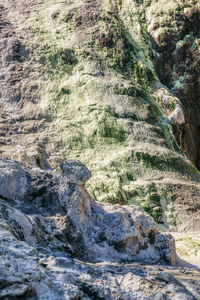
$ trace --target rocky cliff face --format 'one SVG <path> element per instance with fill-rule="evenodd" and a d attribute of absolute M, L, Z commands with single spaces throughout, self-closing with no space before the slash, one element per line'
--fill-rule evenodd
<path fill-rule="evenodd" d="M 54 172 L 41 170 L 25 163 L 18 164 L 17 162 L 7 159 L 0 159 L 0 252 L 0 299 L 50 299 L 86 299 L 181 299 L 198 299 L 199 292 L 198 269 L 178 269 L 176 265 L 181 263 L 176 254 L 174 240 L 171 235 L 159 233 L 157 225 L 152 218 L 136 206 L 123 206 L 98 203 L 93 200 L 85 189 L 85 183 L 91 175 L 88 169 L 79 161 L 70 160 L 65 162 Z M 156 267 L 145 265 L 145 263 L 157 263 Z M 183 277 L 181 272 L 186 272 Z M 157 266 L 162 263 L 162 267 Z"/>
<path fill-rule="evenodd" d="M 199 28 L 200 17 L 199 4 L 195 6 L 191 5 L 181 5 L 178 3 L 174 3 L 173 8 L 167 4 L 164 9 L 164 17 L 162 13 L 163 9 L 159 6 L 155 11 L 154 7 L 151 8 L 149 14 L 149 22 L 148 29 L 153 40 L 153 48 L 159 53 L 159 57 L 156 62 L 156 67 L 160 79 L 181 101 L 183 105 L 185 113 L 185 120 L 179 128 L 174 128 L 174 130 L 178 144 L 194 164 L 199 168 L 199 135 L 198 131 L 199 125 L 199 107 L 198 103 L 199 97 L 199 79 L 200 73 L 199 50 L 199 39 L 200 35 Z M 168 22 L 166 25 L 166 19 L 168 16 Z M 160 29 L 159 23 L 162 24 Z"/>
<path fill-rule="evenodd" d="M 196 240 L 187 238 L 188 252 L 191 248 L 196 265 L 199 248 L 198 232 L 200 227 L 199 203 L 200 195 L 200 145 L 199 141 L 200 115 L 199 97 L 200 93 L 199 67 L 200 39 L 199 25 L 200 21 L 200 9 L 198 0 L 179 1 L 167 0 L 65 0 L 61 1 L 47 0 L 0 0 L 0 256 L 0 299 L 6 300 L 17 299 L 39 300 L 134 299 L 200 299 L 199 269 L 182 261 L 176 254 L 174 239 L 170 234 L 160 232 L 158 228 L 195 231 Z M 177 245 L 185 258 L 183 244 L 186 239 L 179 238 Z"/>
<path fill-rule="evenodd" d="M 200 195 L 199 154 L 199 7 L 198 1 L 122 1 L 93 0 L 81 1 L 44 1 L 18 0 L 10 2 L 5 0 L 1 5 L 0 21 L 1 27 L 0 35 L 1 101 L 1 142 L 0 146 L 1 156 L 28 162 L 45 169 L 58 166 L 64 159 L 72 158 L 79 159 L 88 165 L 94 175 L 87 187 L 95 199 L 112 203 L 141 205 L 158 223 L 163 223 L 171 229 L 175 228 L 195 230 L 199 230 L 199 199 Z"/>

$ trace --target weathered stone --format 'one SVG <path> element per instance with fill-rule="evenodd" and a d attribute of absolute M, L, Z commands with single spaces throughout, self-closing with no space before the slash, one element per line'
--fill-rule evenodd
<path fill-rule="evenodd" d="M 191 161 L 199 168 L 200 146 L 198 139 L 200 122 L 199 115 L 199 93 L 200 87 L 199 76 L 200 72 L 199 47 L 199 28 L 200 12 L 198 6 L 198 1 L 192 1 L 193 8 L 184 3 L 182 7 L 178 2 L 170 1 L 166 1 L 164 7 L 158 5 L 157 1 L 153 1 L 148 11 L 149 24 L 148 31 L 152 38 L 152 44 L 156 52 L 159 53 L 156 60 L 156 67 L 160 80 L 166 87 L 170 89 L 174 96 L 178 98 L 179 104 L 177 108 L 169 118 L 172 125 L 177 144 L 186 154 Z M 177 130 L 176 124 L 183 125 Z M 165 104 L 163 109 L 166 109 Z M 184 106 L 184 115 L 183 113 Z"/>
<path fill-rule="evenodd" d="M 5 160 L 4 159 L 0 159 L 0 167 L 1 171 L 0 176 L 0 196 L 3 198 L 15 200 L 20 200 L 24 199 L 26 193 L 28 188 L 28 177 L 26 171 L 20 167 L 20 165 L 16 162 L 9 159 Z"/>
<path fill-rule="evenodd" d="M 20 297 L 27 300 L 35 298 L 39 300 L 46 299 L 62 300 L 67 299 L 127 299 L 161 299 L 161 294 L 165 299 L 170 292 L 171 299 L 193 299 L 196 281 L 194 279 L 192 290 L 182 285 L 170 274 L 159 271 L 156 266 L 152 271 L 150 266 L 144 265 L 145 262 L 169 265 L 174 265 L 178 262 L 173 237 L 169 235 L 159 233 L 157 225 L 152 218 L 139 208 L 133 205 L 127 206 L 114 205 L 95 202 L 88 194 L 80 179 L 75 183 L 71 183 L 68 178 L 73 178 L 75 169 L 76 178 L 84 178 L 82 169 L 79 177 L 78 174 L 76 161 L 69 161 L 70 168 L 65 168 L 65 175 L 60 172 L 43 171 L 26 164 L 20 166 L 18 163 L 1 159 L 0 171 L 2 183 L 1 187 L 3 191 L 3 179 L 7 177 L 6 169 L 9 165 L 10 180 L 16 184 L 19 178 L 15 176 L 17 169 L 19 175 L 26 175 L 29 179 L 27 197 L 16 197 L 16 190 L 9 194 L 9 198 L 1 199 L 0 207 L 0 296 L 3 300 Z M 78 161 L 78 168 L 87 168 Z M 142 265 L 133 262 L 140 261 Z M 79 259 L 85 259 L 84 263 Z M 66 160 L 65 165 L 69 165 Z M 91 262 L 86 264 L 86 260 Z"/>
<path fill-rule="evenodd" d="M 199 229 L 198 203 L 190 213 L 192 217 L 185 219 L 179 216 L 179 204 L 175 201 L 172 214 L 173 222 L 167 223 L 171 203 L 171 194 L 177 194 L 176 199 L 182 198 L 182 215 L 187 215 L 189 205 L 199 198 L 200 192 L 199 184 L 200 178 L 198 171 L 180 152 L 184 152 L 192 162 L 198 166 L 199 156 L 198 144 L 199 112 L 198 104 L 199 86 L 199 47 L 198 18 L 199 2 L 195 0 L 178 2 L 171 0 L 135 1 L 131 0 L 115 1 L 77 1 L 76 5 L 70 2 L 20 0 L 10 1 L 2 0 L 0 19 L 1 28 L 0 37 L 0 106 L 0 150 L 2 156 L 30 163 L 34 166 L 46 169 L 59 166 L 61 162 L 69 158 L 79 159 L 85 162 L 94 176 L 88 183 L 88 187 L 95 199 L 112 203 L 129 204 L 140 203 L 157 221 L 174 228 L 194 230 Z M 170 96 L 180 101 L 181 105 L 175 103 L 175 110 L 167 113 L 164 103 L 157 104 L 154 96 L 155 84 L 162 84 L 163 88 L 169 92 Z M 149 200 L 148 186 L 155 183 L 160 197 L 164 210 L 159 202 L 154 208 Z M 50 197 L 53 204 L 53 189 L 43 193 L 43 206 Z M 38 214 L 41 209 L 36 196 L 35 204 Z M 185 185 L 188 191 L 186 196 Z"/>
<path fill-rule="evenodd" d="M 163 239 L 162 243 L 165 242 L 166 253 L 164 253 L 162 247 L 155 246 L 158 228 L 153 219 L 139 208 L 135 206 L 123 206 L 98 203 L 91 198 L 85 189 L 83 184 L 91 175 L 89 171 L 84 165 L 79 162 L 70 160 L 63 163 L 64 176 L 48 171 L 43 171 L 39 169 L 32 169 L 26 166 L 26 171 L 16 163 L 12 164 L 9 160 L 10 178 L 16 188 L 21 172 L 16 179 L 14 170 L 19 170 L 29 178 L 29 185 L 26 191 L 26 197 L 18 197 L 18 201 L 14 205 L 18 210 L 9 206 L 16 198 L 16 194 L 15 190 L 10 196 L 6 204 L 1 203 L 1 213 L 3 218 L 5 218 L 14 234 L 20 239 L 25 241 L 32 245 L 40 243 L 48 247 L 49 234 L 50 240 L 49 246 L 51 249 L 55 247 L 62 248 L 64 244 L 68 245 L 74 254 L 80 257 L 84 257 L 92 261 L 101 261 L 105 259 L 114 260 L 131 260 L 133 259 L 151 262 L 164 262 L 175 263 L 176 257 L 175 251 L 168 238 L 163 235 Z M 56 236 L 63 242 L 56 245 L 53 240 L 54 232 L 47 228 L 52 228 L 53 225 Z M 2 179 L 7 178 L 5 171 L 8 162 L 7 159 L 4 166 L 1 159 L 1 167 L 4 171 L 4 174 L 1 173 Z M 41 217 L 29 217 L 19 211 L 19 209 L 25 213 L 31 215 L 40 213 Z M 44 235 L 45 224 L 48 235 Z M 59 213 L 60 217 L 55 216 Z M 2 191 L 4 187 L 2 183 Z M 55 215 L 54 219 L 51 215 Z"/>
<path fill-rule="evenodd" d="M 80 185 L 83 184 L 85 184 L 86 181 L 90 179 L 91 175 L 90 171 L 88 170 L 86 166 L 79 161 L 77 160 L 70 160 L 66 161 L 61 164 L 61 168 L 65 177 L 67 178 L 68 182 Z"/>
<path fill-rule="evenodd" d="M 168 117 L 170 124 L 175 126 L 178 127 L 182 124 L 186 123 L 185 122 L 185 118 L 184 113 L 183 106 L 178 98 L 168 92 L 166 88 L 163 87 L 157 90 L 156 89 L 155 95 L 158 102 L 161 106 L 164 111 Z"/>
<path fill-rule="evenodd" d="M 199 118 L 199 11 L 200 5 L 198 0 L 180 1 L 167 0 L 137 1 L 129 0 L 111 1 L 103 0 L 65 1 L 1 0 L 0 7 L 0 155 L 22 161 L 21 165 L 13 167 L 15 163 L 3 162 L 0 180 L 0 267 L 0 299 L 56 299 L 108 299 L 199 299 L 199 274 L 197 270 L 166 266 L 180 260 L 176 257 L 174 241 L 171 235 L 160 233 L 153 219 L 136 206 L 116 205 L 138 203 L 165 228 L 178 228 L 182 230 L 200 230 L 199 216 L 200 178 L 199 173 L 182 152 L 200 169 Z M 90 175 L 83 165 L 67 163 L 70 173 L 63 169 L 55 172 L 38 170 L 57 166 L 71 156 L 86 162 L 94 175 L 87 184 L 94 198 L 115 204 L 99 204 L 90 197 L 84 186 Z M 144 261 L 166 265 L 161 267 L 144 265 Z M 161 102 L 155 100 L 154 91 L 161 93 Z M 156 85 L 160 85 L 162 91 L 157 91 Z M 129 263 L 139 259 L 141 263 Z M 25 165 L 24 160 L 32 165 Z"/>

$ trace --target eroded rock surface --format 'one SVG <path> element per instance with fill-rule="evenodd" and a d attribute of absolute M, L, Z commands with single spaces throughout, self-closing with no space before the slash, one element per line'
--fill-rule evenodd
<path fill-rule="evenodd" d="M 1 156 L 28 162 L 43 169 L 56 168 L 63 160 L 71 158 L 83 161 L 94 175 L 88 183 L 88 190 L 96 200 L 124 204 L 138 204 L 157 221 L 171 230 L 184 230 L 199 231 L 200 225 L 199 208 L 200 186 L 200 174 L 198 170 L 199 152 L 199 47 L 199 4 L 197 0 L 182 1 L 148 0 L 140 1 L 134 0 L 110 1 L 104 0 L 68 1 L 41 0 L 43 1 L 21 0 L 11 1 L 1 0 L 0 12 L 0 152 Z"/>
<path fill-rule="evenodd" d="M 176 258 L 174 240 L 170 235 L 166 235 L 158 233 L 158 227 L 151 217 L 139 208 L 133 205 L 127 206 L 113 205 L 95 202 L 86 191 L 84 183 L 91 175 L 88 169 L 78 161 L 72 160 L 64 162 L 61 167 L 60 172 L 43 171 L 39 169 L 30 169 L 26 166 L 23 167 L 14 161 L 1 159 L 1 176 L 0 180 L 1 186 L 0 194 L 1 200 L 1 215 L 8 223 L 11 229 L 15 235 L 33 246 L 39 244 L 43 246 L 62 250 L 66 247 L 75 255 L 81 258 L 86 258 L 91 261 L 114 260 L 139 260 L 151 262 L 158 262 L 176 264 Z M 5 189 L 9 189 L 9 194 L 6 194 Z M 55 244 L 55 238 L 59 241 Z"/>
<path fill-rule="evenodd" d="M 199 115 L 199 109 L 200 85 L 199 81 L 200 75 L 199 44 L 200 32 L 198 24 L 200 20 L 199 1 L 190 1 L 189 6 L 185 3 L 170 1 L 163 1 L 163 6 L 159 5 L 157 1 L 152 1 L 150 8 L 148 10 L 148 25 L 147 29 L 152 39 L 152 45 L 157 54 L 157 58 L 155 63 L 161 82 L 167 86 L 173 93 L 181 101 L 185 111 L 185 124 L 180 128 L 174 127 L 176 138 L 181 148 L 195 165 L 199 168 L 200 147 L 199 140 L 199 126 L 200 122 Z"/>
<path fill-rule="evenodd" d="M 198 270 L 188 270 L 186 278 L 182 281 L 180 274 L 175 266 L 178 260 L 175 249 L 174 240 L 171 235 L 159 233 L 157 225 L 150 216 L 136 206 L 123 206 L 98 203 L 91 198 L 83 184 L 91 175 L 88 169 L 78 161 L 73 160 L 64 162 L 61 167 L 55 171 L 44 171 L 27 164 L 19 164 L 15 161 L 7 159 L 0 159 L 0 170 L 0 254 L 0 299 L 7 299 L 94 299 L 156 299 L 197 299 L 199 288 L 197 280 Z M 154 263 L 166 266 L 158 267 L 151 267 L 143 263 Z M 25 189 L 18 189 L 19 181 L 25 185 Z M 9 191 L 5 198 L 5 186 Z M 79 181 L 75 182 L 74 178 L 78 176 Z M 180 278 L 175 274 L 176 269 Z M 77 167 L 80 172 L 79 177 Z M 73 178 L 72 182 L 68 178 Z M 84 179 L 80 183 L 80 178 Z"/>

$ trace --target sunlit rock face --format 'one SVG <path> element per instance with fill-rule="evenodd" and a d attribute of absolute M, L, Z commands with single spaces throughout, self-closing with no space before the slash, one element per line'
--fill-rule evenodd
<path fill-rule="evenodd" d="M 0 299 L 49 300 L 86 300 L 93 299 L 110 300 L 199 299 L 199 271 L 195 266 L 198 258 L 200 219 L 199 209 L 200 189 L 199 154 L 199 1 L 145 0 L 65 0 L 61 1 L 47 0 L 1 0 L 0 7 L 0 255 Z M 190 259 L 191 265 L 177 257 L 173 236 L 159 231 L 164 230 L 183 230 L 178 239 L 177 249 L 182 258 Z M 187 231 L 195 231 L 192 236 Z"/>
<path fill-rule="evenodd" d="M 176 257 L 174 241 L 170 235 L 163 235 L 158 232 L 158 228 L 153 219 L 136 206 L 123 206 L 97 203 L 90 197 L 85 188 L 85 182 L 89 179 L 91 175 L 87 167 L 79 161 L 73 160 L 66 161 L 62 164 L 61 169 L 53 173 L 49 171 L 42 171 L 38 168 L 30 169 L 30 166 L 21 166 L 14 161 L 1 159 L 0 195 L 2 200 L 1 203 L 1 216 L 10 227 L 12 232 L 18 239 L 23 240 L 32 246 L 39 247 L 39 245 L 47 248 L 64 250 L 64 247 L 68 248 L 75 255 L 81 258 L 86 258 L 91 261 L 116 260 L 139 260 L 151 262 L 159 262 L 172 264 L 176 264 Z M 5 189 L 9 189 L 9 194 L 6 194 Z M 9 177 L 6 175 L 9 171 Z"/>
<path fill-rule="evenodd" d="M 189 277 L 184 278 L 184 284 L 180 283 L 168 270 L 176 269 L 176 273 L 181 274 L 176 267 L 179 260 L 176 254 L 174 240 L 170 234 L 163 234 L 158 231 L 158 226 L 150 216 L 138 207 L 132 205 L 124 206 L 98 203 L 90 197 L 81 178 L 85 181 L 90 173 L 86 166 L 79 161 L 73 160 L 66 161 L 55 171 L 43 171 L 25 163 L 20 164 L 9 159 L 0 159 L 0 242 L 1 246 L 0 265 L 0 297 L 4 299 L 21 298 L 29 300 L 34 299 L 40 300 L 45 299 L 120 299 L 130 299 L 134 297 L 142 299 L 153 299 L 161 294 L 165 297 L 169 292 L 172 298 L 193 299 L 193 295 L 198 284 L 196 279 L 198 272 L 193 270 L 193 280 L 188 291 Z M 18 189 L 19 181 L 25 183 L 26 189 Z M 157 264 L 156 267 L 145 265 L 145 263 Z M 9 193 L 5 195 L 5 187 L 10 188 Z M 153 287 L 148 285 L 148 283 L 153 283 Z M 158 264 L 163 265 L 159 269 Z M 123 282 L 119 283 L 120 277 Z"/>
<path fill-rule="evenodd" d="M 1 156 L 28 162 L 43 169 L 57 167 L 65 159 L 77 159 L 84 162 L 94 175 L 88 183 L 88 188 L 95 200 L 122 204 L 139 205 L 159 223 L 164 224 L 168 229 L 199 230 L 199 210 L 198 201 L 200 194 L 198 165 L 199 157 L 199 32 L 198 26 L 199 14 L 199 1 L 176 2 L 172 1 L 106 1 L 72 1 L 68 3 L 51 1 L 37 2 L 19 0 L 14 2 L 3 1 L 2 5 L 0 43 L 1 54 L 0 65 L 0 103 L 1 107 L 0 142 Z"/>

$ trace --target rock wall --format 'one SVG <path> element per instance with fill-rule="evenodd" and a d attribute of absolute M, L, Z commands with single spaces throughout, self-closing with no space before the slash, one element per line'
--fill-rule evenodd
<path fill-rule="evenodd" d="M 167 86 L 180 100 L 184 108 L 185 116 L 185 122 L 182 122 L 182 126 L 175 126 L 174 131 L 177 141 L 182 151 L 186 153 L 187 157 L 199 168 L 199 111 L 200 84 L 199 82 L 200 74 L 199 47 L 200 30 L 198 25 L 200 21 L 200 16 L 199 3 L 193 6 L 191 2 L 186 5 L 183 3 L 173 3 L 166 1 L 166 5 L 163 7 L 157 5 L 156 1 L 151 4 L 148 14 L 148 31 L 152 39 L 153 47 L 157 53 L 159 53 L 155 62 L 156 68 L 161 82 Z"/>
<path fill-rule="evenodd" d="M 163 224 L 169 229 L 190 230 L 199 230 L 199 217 L 200 177 L 198 169 L 199 144 L 198 139 L 199 111 L 199 30 L 197 25 L 199 16 L 198 1 L 177 2 L 171 1 L 120 1 L 78 1 L 67 2 L 19 0 L 10 2 L 5 0 L 1 5 L 0 60 L 1 78 L 1 110 L 0 127 L 1 133 L 0 150 L 1 156 L 28 162 L 43 169 L 57 166 L 65 159 L 79 159 L 88 165 L 94 175 L 88 185 L 89 191 L 96 200 L 114 203 L 139 205 L 152 215 L 156 222 Z"/>

